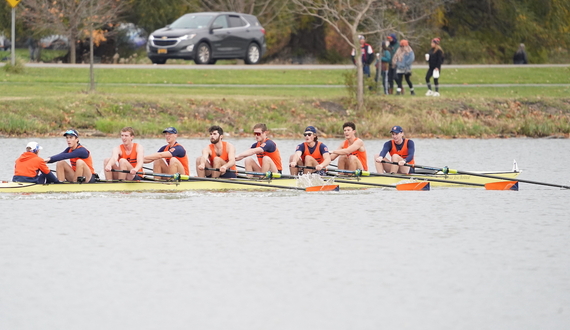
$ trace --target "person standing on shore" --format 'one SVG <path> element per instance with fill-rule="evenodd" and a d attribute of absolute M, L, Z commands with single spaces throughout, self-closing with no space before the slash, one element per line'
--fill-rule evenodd
<path fill-rule="evenodd" d="M 519 64 L 528 64 L 528 60 L 526 51 L 525 50 L 525 46 L 522 42 L 519 46 L 518 50 L 515 53 L 513 57 L 513 63 L 518 65 Z"/>
<path fill-rule="evenodd" d="M 368 170 L 366 149 L 362 140 L 356 136 L 356 125 L 352 122 L 347 122 L 343 124 L 343 129 L 345 140 L 339 147 L 339 148 L 331 152 L 331 161 L 339 157 L 338 164 L 338 168 L 342 170 L 347 170 L 351 171 L 360 170 Z"/>
<path fill-rule="evenodd" d="M 365 38 L 362 34 L 358 36 L 360 42 L 361 54 L 364 78 L 370 78 L 371 74 L 370 69 L 370 65 L 374 60 L 374 53 L 373 49 L 370 44 L 366 43 Z M 356 51 L 357 50 L 353 49 L 351 55 L 353 63 L 356 64 Z"/>
<path fill-rule="evenodd" d="M 403 94 L 402 80 L 405 77 L 407 83 L 410 88 L 411 95 L 415 95 L 413 85 L 410 79 L 412 72 L 411 70 L 412 64 L 415 59 L 414 53 L 407 40 L 400 40 L 400 46 L 397 51 L 392 60 L 392 65 L 396 70 L 397 95 Z"/>
<path fill-rule="evenodd" d="M 390 59 L 392 59 L 399 48 L 399 44 L 396 35 L 392 33 L 387 38 L 387 40 L 389 44 L 388 49 L 390 52 Z M 395 81 L 396 77 L 396 68 L 392 66 L 390 61 L 390 63 L 388 72 L 388 81 L 389 87 L 388 92 L 389 94 L 393 94 L 394 81 Z"/>
<path fill-rule="evenodd" d="M 378 58 L 376 64 L 376 76 L 375 81 L 377 82 L 380 75 L 382 80 L 383 92 L 385 95 L 389 94 L 389 81 L 388 83 L 390 65 L 391 59 L 391 54 L 389 50 L 389 41 L 382 41 L 381 52 L 377 54 Z"/>
<path fill-rule="evenodd" d="M 26 147 L 26 151 L 16 160 L 14 175 L 12 179 L 13 182 L 21 182 L 41 184 L 48 183 L 60 183 L 56 176 L 51 172 L 46 163 L 38 154 L 42 148 L 37 142 L 29 142 Z"/>
<path fill-rule="evenodd" d="M 140 178 L 135 174 L 143 168 L 144 156 L 144 151 L 142 145 L 133 142 L 134 136 L 134 129 L 131 127 L 126 127 L 121 130 L 121 136 L 122 144 L 114 148 L 113 149 L 111 157 L 104 160 L 105 180 L 140 180 Z M 118 172 L 113 172 L 111 170 L 130 171 L 130 173 Z"/>
<path fill-rule="evenodd" d="M 439 78 L 441 69 L 444 59 L 444 53 L 440 45 L 440 38 L 434 38 L 431 42 L 431 48 L 426 56 L 426 61 L 428 61 L 429 67 L 425 78 L 428 89 L 426 96 L 440 96 L 439 91 Z M 432 87 L 430 81 L 432 75 L 434 79 L 435 92 L 432 91 Z"/>
<path fill-rule="evenodd" d="M 66 180 L 70 182 L 75 182 L 94 183 L 97 178 L 94 171 L 92 158 L 89 151 L 79 143 L 78 133 L 75 129 L 71 129 L 62 134 L 66 139 L 68 147 L 61 153 L 44 159 L 46 163 L 56 163 L 56 171 L 58 180 L 62 181 Z M 65 162 L 69 158 L 70 163 Z"/>

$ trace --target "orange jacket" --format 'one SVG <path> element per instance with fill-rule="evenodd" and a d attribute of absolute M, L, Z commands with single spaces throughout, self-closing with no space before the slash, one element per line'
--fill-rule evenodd
<path fill-rule="evenodd" d="M 45 174 L 50 173 L 50 170 L 43 159 L 39 157 L 36 153 L 32 152 L 25 152 L 15 161 L 15 170 L 14 175 L 17 176 L 29 177 L 33 178 L 38 175 L 38 170 Z"/>

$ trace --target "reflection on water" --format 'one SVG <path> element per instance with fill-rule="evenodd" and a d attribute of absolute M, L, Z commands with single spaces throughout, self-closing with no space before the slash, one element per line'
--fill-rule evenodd
<path fill-rule="evenodd" d="M 424 193 L 375 189 L 329 193 L 308 193 L 292 191 L 145 193 L 80 193 L 74 194 L 0 195 L 0 329 L 435 329 L 567 329 L 570 325 L 570 242 L 568 222 L 570 191 L 522 184 L 521 191 L 487 191 L 479 188 L 437 189 Z M 508 169 L 514 157 L 524 171 L 523 178 L 540 181 L 569 183 L 565 169 L 546 165 L 543 160 L 552 153 L 560 154 L 560 164 L 569 161 L 567 140 L 419 140 L 419 164 L 448 166 L 466 170 L 483 169 L 495 170 Z M 96 150 L 115 144 L 116 140 L 89 140 Z M 12 150 L 17 141 L 11 140 L 0 147 Z M 293 150 L 296 141 L 278 141 Z M 369 150 L 379 147 L 382 141 L 371 142 Z M 152 140 L 144 145 L 159 145 L 161 140 Z"/>

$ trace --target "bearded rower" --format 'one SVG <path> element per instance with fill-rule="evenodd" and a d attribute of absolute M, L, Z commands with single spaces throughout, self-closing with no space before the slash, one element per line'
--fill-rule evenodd
<path fill-rule="evenodd" d="M 219 177 L 224 178 L 236 178 L 235 153 L 235 147 L 230 143 L 223 141 L 224 135 L 223 129 L 219 126 L 212 126 L 209 128 L 210 140 L 210 144 L 202 150 L 202 155 L 196 159 L 197 175 L 199 177 L 210 177 L 215 178 Z M 206 167 L 218 169 L 219 171 L 206 170 Z"/>

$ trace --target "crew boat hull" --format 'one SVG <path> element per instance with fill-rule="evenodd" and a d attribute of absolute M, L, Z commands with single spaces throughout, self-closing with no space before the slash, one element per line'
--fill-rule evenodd
<path fill-rule="evenodd" d="M 196 190 L 213 191 L 242 190 L 274 190 L 283 187 L 299 187 L 298 179 L 280 179 L 264 180 L 233 179 L 202 181 L 193 181 L 191 177 L 189 181 L 170 182 L 154 181 L 119 182 L 99 182 L 88 184 L 74 184 L 70 183 L 56 184 L 37 184 L 9 182 L 0 184 L 0 193 L 60 193 L 83 192 L 160 192 Z M 489 183 L 503 181 L 494 179 L 471 175 L 457 174 L 435 174 L 431 175 L 407 175 L 406 178 L 386 176 L 351 177 L 342 176 L 337 183 L 341 189 L 369 189 L 375 187 L 366 183 L 375 184 L 394 185 L 415 181 L 434 180 L 441 180 L 450 182 L 430 181 L 431 187 L 471 187 L 475 184 L 482 185 Z M 506 172 L 477 172 L 481 174 L 494 175 L 514 180 L 521 172 L 510 171 Z M 252 181 L 256 185 L 249 185 Z M 465 183 L 463 185 L 457 182 Z"/>

